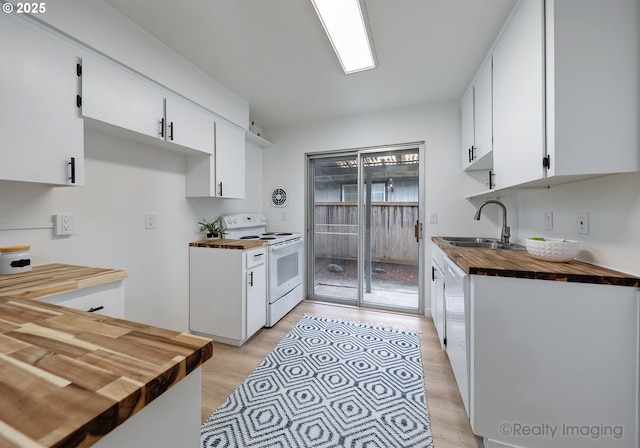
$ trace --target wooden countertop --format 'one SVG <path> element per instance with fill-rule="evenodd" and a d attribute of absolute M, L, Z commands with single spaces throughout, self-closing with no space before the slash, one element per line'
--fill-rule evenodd
<path fill-rule="evenodd" d="M 212 341 L 204 338 L 41 302 L 35 299 L 126 279 L 127 271 L 58 264 L 35 266 L 31 271 L 18 274 L 0 275 L 0 398 L 0 446 L 42 446 L 53 447 L 90 446 L 174 385 L 212 356 Z"/>
<path fill-rule="evenodd" d="M 119 270 L 87 267 L 61 264 L 49 264 L 34 267 L 31 271 L 16 274 L 0 275 L 0 297 L 15 297 L 27 299 L 39 299 L 49 296 L 108 283 L 124 279 L 128 276 L 127 271 Z"/>
<path fill-rule="evenodd" d="M 436 237 L 432 237 L 432 241 L 466 272 L 473 275 L 495 276 L 558 281 L 603 284 L 640 287 L 640 278 L 632 275 L 575 260 L 567 262 L 549 262 L 535 259 L 525 251 L 474 249 L 470 248 L 456 248 L 441 241 Z"/>
<path fill-rule="evenodd" d="M 31 300 L 0 298 L 0 394 L 2 401 L 0 408 L 0 446 L 42 446 L 53 447 L 90 446 L 174 385 L 212 356 L 212 342 L 208 339 Z"/>
<path fill-rule="evenodd" d="M 201 247 L 214 248 L 231 249 L 242 250 L 265 246 L 267 241 L 253 240 L 225 239 L 215 239 L 213 240 L 202 240 L 190 243 L 189 246 L 192 247 Z"/>

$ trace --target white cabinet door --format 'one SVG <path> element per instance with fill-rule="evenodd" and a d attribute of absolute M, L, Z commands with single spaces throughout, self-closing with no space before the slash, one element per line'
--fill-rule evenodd
<path fill-rule="evenodd" d="M 472 155 L 475 146 L 474 99 L 474 86 L 472 85 L 467 91 L 462 100 L 461 105 L 461 132 L 462 154 L 462 160 L 463 170 L 468 168 L 468 166 L 473 162 Z"/>
<path fill-rule="evenodd" d="M 122 68 L 104 61 L 98 61 L 92 58 L 86 58 L 83 62 L 82 99 L 82 114 L 86 117 L 130 131 L 204 153 L 210 154 L 214 153 L 214 115 L 180 98 L 172 96 L 163 91 L 152 83 Z"/>
<path fill-rule="evenodd" d="M 233 198 L 245 198 L 245 132 L 239 128 L 220 120 L 215 123 L 215 155 L 199 154 L 189 155 L 187 159 L 185 188 L 187 197 L 210 197 Z"/>
<path fill-rule="evenodd" d="M 241 250 L 198 247 L 189 247 L 190 261 L 189 272 L 190 330 L 223 343 L 240 346 L 266 323 L 266 265 L 263 260 L 266 255 L 266 247 L 246 252 Z M 248 268 L 246 260 L 263 251 L 261 264 L 256 264 Z"/>
<path fill-rule="evenodd" d="M 492 80 L 492 58 L 490 57 L 482 67 L 478 75 L 474 84 L 474 93 L 475 91 L 474 106 L 475 140 L 475 154 L 473 154 L 475 169 L 488 169 L 492 168 L 493 133 L 493 103 Z"/>
<path fill-rule="evenodd" d="M 252 266 L 246 271 L 246 288 L 247 334 L 247 338 L 250 337 L 265 325 L 267 304 L 266 297 L 266 283 L 267 279 L 266 272 L 266 264 L 263 262 L 260 264 Z M 252 251 L 245 254 L 247 258 L 262 257 L 263 261 L 266 259 L 266 247 L 256 251 Z"/>
<path fill-rule="evenodd" d="M 0 66 L 0 128 L 2 155 L 0 166 L 0 179 L 44 183 L 54 185 L 82 185 L 84 181 L 84 152 L 83 121 L 76 106 L 76 97 L 79 92 L 79 80 L 76 74 L 76 65 L 79 61 L 73 47 L 47 32 L 8 14 L 3 14 L 0 18 L 0 52 L 2 59 Z M 71 158 L 74 158 L 75 182 L 71 179 Z"/>
<path fill-rule="evenodd" d="M 496 188 L 503 188 L 542 178 L 544 174 L 542 161 L 545 153 L 545 139 L 544 62 L 544 41 L 543 0 L 528 0 L 518 4 L 517 9 L 493 51 L 493 160 Z"/>
<path fill-rule="evenodd" d="M 216 175 L 216 196 L 227 198 L 245 198 L 245 131 L 219 119 L 216 123 L 216 129 L 215 133 L 216 137 L 215 153 Z"/>
<path fill-rule="evenodd" d="M 492 108 L 492 60 L 490 56 L 480 70 L 462 100 L 461 107 L 462 135 L 462 152 L 463 170 L 467 171 L 478 170 L 488 170 L 492 168 L 493 131 Z"/>
<path fill-rule="evenodd" d="M 92 58 L 85 57 L 83 61 L 82 73 L 82 112 L 83 116 L 161 140 L 163 140 L 164 97 L 161 91 L 157 89 L 151 84 L 119 67 L 104 61 L 98 61 Z"/>
<path fill-rule="evenodd" d="M 432 275 L 431 298 L 431 309 L 432 317 L 443 351 L 445 348 L 445 340 L 446 336 L 445 331 L 445 316 L 444 275 L 441 269 L 433 259 L 432 264 Z"/>
<path fill-rule="evenodd" d="M 547 62 L 547 153 L 552 158 L 547 176 L 582 175 L 640 171 L 640 2 L 636 0 L 581 1 L 556 0 L 547 4 L 546 14 L 549 19 L 546 28 Z"/>
<path fill-rule="evenodd" d="M 214 150 L 214 116 L 202 109 L 197 108 L 196 106 L 178 98 L 167 96 L 165 100 L 166 110 L 166 140 L 185 147 L 197 150 L 204 153 L 213 154 Z"/>
<path fill-rule="evenodd" d="M 637 399 L 639 395 L 638 369 L 640 354 L 638 289 L 633 287 L 471 275 L 470 335 L 471 365 L 471 424 L 474 434 L 485 437 L 485 446 L 536 447 L 626 448 L 636 446 L 639 422 Z M 548 429 L 556 428 L 555 437 L 534 435 L 515 429 L 515 425 L 542 425 Z M 609 435 L 601 431 L 597 438 L 575 429 L 579 427 L 602 431 L 603 419 Z M 611 435 L 613 425 L 620 437 Z M 496 444 L 487 444 L 487 439 L 493 440 Z"/>

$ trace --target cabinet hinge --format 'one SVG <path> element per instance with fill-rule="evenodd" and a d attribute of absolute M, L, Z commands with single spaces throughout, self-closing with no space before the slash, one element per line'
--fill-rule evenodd
<path fill-rule="evenodd" d="M 544 168 L 550 168 L 550 156 L 548 155 L 544 157 L 542 163 Z"/>
<path fill-rule="evenodd" d="M 82 99 L 81 95 L 77 95 L 76 98 L 76 105 L 79 109 L 82 105 Z"/>
<path fill-rule="evenodd" d="M 81 64 L 78 63 L 76 66 L 76 72 L 78 77 L 82 76 L 82 68 Z"/>
<path fill-rule="evenodd" d="M 447 343 L 447 339 L 446 336 L 443 340 L 443 345 L 445 345 L 446 347 Z"/>

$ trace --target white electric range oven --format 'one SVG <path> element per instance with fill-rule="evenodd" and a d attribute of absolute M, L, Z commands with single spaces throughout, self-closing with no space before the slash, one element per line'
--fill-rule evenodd
<path fill-rule="evenodd" d="M 300 233 L 266 231 L 267 225 L 267 219 L 260 214 L 248 213 L 241 213 L 222 217 L 222 223 L 227 232 L 225 237 L 231 239 L 245 239 L 266 241 L 268 249 L 267 266 L 267 310 L 266 327 L 272 327 L 303 299 L 303 237 Z"/>

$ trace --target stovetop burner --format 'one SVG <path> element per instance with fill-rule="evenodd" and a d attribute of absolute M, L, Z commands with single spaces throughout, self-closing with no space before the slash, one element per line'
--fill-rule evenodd
<path fill-rule="evenodd" d="M 266 231 L 267 221 L 265 217 L 259 214 L 245 213 L 243 214 L 235 214 L 222 217 L 222 224 L 227 231 L 225 237 L 229 239 L 235 239 L 261 241 L 270 246 L 283 244 L 291 241 L 293 242 L 302 239 L 300 234 L 283 231 Z"/>

